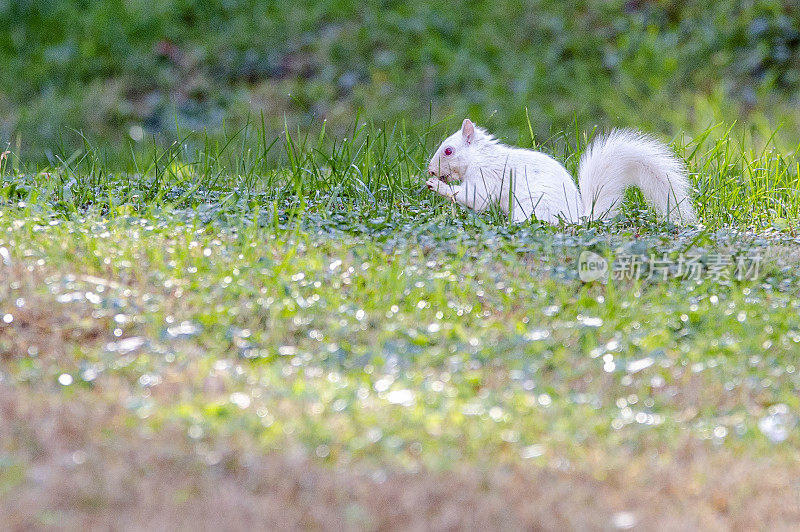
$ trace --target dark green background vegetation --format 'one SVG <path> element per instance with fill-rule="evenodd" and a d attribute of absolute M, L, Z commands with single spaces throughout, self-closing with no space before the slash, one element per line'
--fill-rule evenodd
<path fill-rule="evenodd" d="M 546 138 L 559 131 L 591 130 L 593 126 L 634 126 L 672 136 L 682 129 L 691 134 L 718 122 L 738 122 L 764 141 L 782 123 L 779 138 L 793 145 L 800 127 L 797 104 L 800 81 L 800 8 L 788 1 L 694 1 L 562 2 L 546 0 L 524 4 L 505 0 L 489 2 L 296 1 L 212 0 L 0 0 L 0 142 L 16 149 L 18 137 L 25 160 L 44 160 L 45 151 L 79 140 L 71 129 L 82 131 L 92 142 L 129 152 L 119 141 L 141 126 L 147 136 L 153 133 L 174 136 L 177 128 L 218 133 L 225 127 L 235 129 L 250 119 L 278 133 L 287 119 L 290 126 L 327 118 L 330 128 L 340 132 L 354 122 L 358 108 L 364 118 L 379 122 L 404 120 L 419 131 L 431 122 L 468 115 L 513 141 L 528 134 L 526 107 L 535 135 Z"/>

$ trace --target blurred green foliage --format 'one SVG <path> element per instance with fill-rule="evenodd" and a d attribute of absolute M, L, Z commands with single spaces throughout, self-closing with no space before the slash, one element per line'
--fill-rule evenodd
<path fill-rule="evenodd" d="M 536 1 L 526 5 L 509 0 L 432 2 L 309 0 L 282 1 L 240 0 L 0 0 L 0 143 L 14 146 L 17 137 L 33 159 L 60 143 L 61 134 L 74 141 L 73 127 L 97 142 L 119 145 L 122 137 L 176 130 L 237 127 L 249 117 L 278 131 L 284 124 L 307 123 L 310 118 L 327 119 L 334 130 L 353 123 L 359 107 L 366 119 L 394 121 L 404 119 L 414 126 L 466 114 L 513 140 L 528 135 L 527 107 L 534 134 L 546 136 L 558 130 L 590 129 L 595 125 L 633 126 L 673 134 L 679 129 L 698 131 L 717 121 L 738 121 L 766 135 L 781 122 L 790 136 L 800 131 L 797 91 L 800 85 L 800 7 L 795 2 L 772 0 L 744 1 Z"/>

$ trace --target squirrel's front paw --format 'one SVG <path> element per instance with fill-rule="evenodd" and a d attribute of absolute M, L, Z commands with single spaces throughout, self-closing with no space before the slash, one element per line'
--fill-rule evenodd
<path fill-rule="evenodd" d="M 453 195 L 451 187 L 439 179 L 435 177 L 431 177 L 426 181 L 426 185 L 428 189 L 433 191 L 441 195 L 452 199 Z"/>

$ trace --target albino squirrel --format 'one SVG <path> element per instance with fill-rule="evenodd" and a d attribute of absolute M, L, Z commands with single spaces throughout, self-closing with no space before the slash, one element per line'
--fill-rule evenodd
<path fill-rule="evenodd" d="M 560 221 L 579 223 L 583 218 L 598 219 L 612 216 L 618 208 L 628 186 L 636 186 L 659 213 L 678 223 L 694 223 L 696 219 L 689 195 L 690 187 L 684 165 L 665 145 L 640 132 L 629 130 L 613 130 L 607 135 L 593 141 L 581 157 L 578 175 L 580 191 L 565 168 L 550 156 L 536 151 L 504 146 L 485 131 L 466 119 L 460 130 L 446 139 L 437 150 L 427 168 L 431 177 L 425 182 L 429 189 L 467 207 L 480 211 L 495 203 L 515 222 L 525 221 L 533 215 L 539 220 L 554 224 Z"/>

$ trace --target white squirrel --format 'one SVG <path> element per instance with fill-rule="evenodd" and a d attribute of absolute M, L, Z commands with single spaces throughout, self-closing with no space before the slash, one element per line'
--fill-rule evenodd
<path fill-rule="evenodd" d="M 593 220 L 613 216 L 623 199 L 625 190 L 630 186 L 636 186 L 659 213 L 676 222 L 693 223 L 696 219 L 689 194 L 690 186 L 684 165 L 665 145 L 638 131 L 617 129 L 591 143 L 581 157 L 578 175 L 580 191 L 563 165 L 544 153 L 504 145 L 466 118 L 460 130 L 446 139 L 437 150 L 428 167 L 430 177 L 425 184 L 428 188 L 462 205 L 481 212 L 494 202 L 515 222 L 523 222 L 535 214 L 535 218 L 555 225 L 561 220 L 575 224 L 586 218 Z"/>

